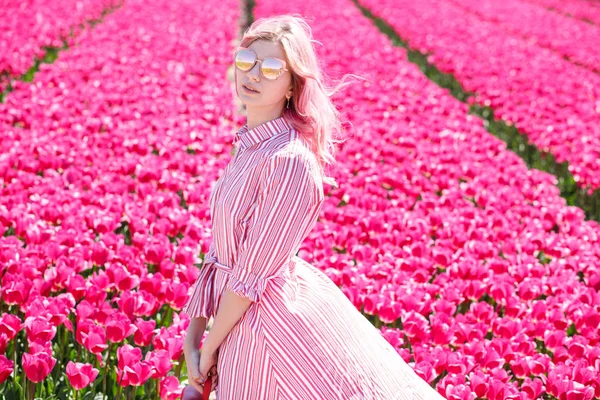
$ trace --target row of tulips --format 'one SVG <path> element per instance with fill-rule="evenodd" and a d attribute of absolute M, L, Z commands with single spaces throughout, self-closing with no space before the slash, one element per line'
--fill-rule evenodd
<path fill-rule="evenodd" d="M 45 55 L 43 47 L 62 47 L 65 39 L 69 45 L 76 43 L 76 35 L 71 35 L 82 29 L 81 24 L 89 20 L 98 19 L 104 11 L 117 4 L 116 0 L 29 0 L 26 1 L 3 2 L 0 8 L 0 61 L 0 91 L 4 90 L 11 78 L 15 78 L 27 72 L 34 63 L 34 57 L 41 58 Z"/>
<path fill-rule="evenodd" d="M 500 2 L 492 0 L 477 1 L 471 0 L 449 0 L 450 2 L 459 6 L 468 12 L 474 13 L 483 20 L 494 23 L 500 28 L 529 40 L 534 40 L 537 45 L 551 49 L 561 56 L 573 62 L 600 73 L 600 49 L 598 45 L 600 38 L 600 26 L 594 25 L 559 14 L 551 12 L 544 8 L 517 0 L 508 0 Z M 535 21 L 535 24 L 524 24 L 523 21 Z"/>
<path fill-rule="evenodd" d="M 42 64 L 32 84 L 19 81 L 0 108 L 0 278 L 0 398 L 153 398 L 178 399 L 184 382 L 182 346 L 189 319 L 179 313 L 198 274 L 199 257 L 208 250 L 210 234 L 207 201 L 211 185 L 226 162 L 234 128 L 233 97 L 226 76 L 239 15 L 237 1 L 156 0 L 127 0 L 119 9 L 105 17 L 102 23 L 78 36 L 78 45 L 61 52 L 54 64 Z"/>
<path fill-rule="evenodd" d="M 495 23 L 484 20 L 449 1 L 438 2 L 430 0 L 416 2 L 404 0 L 359 0 L 360 4 L 367 8 L 375 15 L 384 19 L 410 47 L 428 55 L 428 60 L 443 72 L 453 74 L 466 91 L 473 94 L 468 100 L 470 104 L 477 104 L 491 107 L 497 118 L 517 127 L 542 152 L 552 154 L 558 163 L 568 162 L 570 171 L 576 183 L 590 194 L 600 187 L 600 75 L 566 60 L 560 54 L 504 30 Z M 530 25 L 527 19 L 523 18 L 523 25 Z M 578 21 L 566 18 L 565 23 Z M 544 37 L 552 37 L 550 33 Z"/>
<path fill-rule="evenodd" d="M 428 80 L 414 64 L 407 62 L 405 50 L 394 47 L 348 0 L 299 0 L 286 2 L 258 0 L 254 17 L 293 12 L 308 16 L 324 66 L 337 78 L 345 73 L 358 73 L 369 81 L 356 83 L 335 99 L 352 125 L 350 136 L 337 156 L 339 163 L 332 173 L 342 183 L 339 189 L 330 191 L 319 222 L 299 255 L 323 269 L 365 315 L 369 316 L 410 365 L 448 399 L 500 399 L 574 398 L 589 399 L 600 396 L 599 355 L 600 226 L 595 222 L 587 222 L 579 209 L 566 206 L 555 186 L 555 177 L 536 170 L 528 170 L 521 159 L 506 149 L 505 144 L 487 133 L 478 119 L 468 115 L 467 106 Z M 347 24 L 351 23 L 353 35 L 348 35 Z"/>
<path fill-rule="evenodd" d="M 600 25 L 600 4 L 594 1 L 568 0 L 526 0 L 529 2 L 540 6 L 561 14 L 570 16 L 596 25 Z"/>

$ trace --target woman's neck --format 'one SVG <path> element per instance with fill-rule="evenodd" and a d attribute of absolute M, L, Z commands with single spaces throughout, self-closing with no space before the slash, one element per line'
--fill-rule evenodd
<path fill-rule="evenodd" d="M 253 110 L 247 109 L 247 120 L 248 130 L 254 129 L 256 127 L 260 125 L 278 118 L 282 116 L 283 108 L 275 108 L 271 110 Z"/>

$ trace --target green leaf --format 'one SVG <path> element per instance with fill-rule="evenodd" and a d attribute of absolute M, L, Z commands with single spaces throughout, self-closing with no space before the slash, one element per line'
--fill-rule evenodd
<path fill-rule="evenodd" d="M 572 324 L 568 327 L 567 332 L 567 334 L 570 338 L 571 337 L 578 333 L 577 332 L 576 328 L 574 324 Z"/>
<path fill-rule="evenodd" d="M 18 400 L 19 397 L 17 395 L 16 390 L 15 388 L 11 386 L 9 390 L 4 394 L 4 399 L 9 400 Z"/>

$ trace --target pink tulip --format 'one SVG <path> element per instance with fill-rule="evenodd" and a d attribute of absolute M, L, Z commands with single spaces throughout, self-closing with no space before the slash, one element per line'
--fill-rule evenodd
<path fill-rule="evenodd" d="M 138 386 L 142 385 L 149 379 L 150 379 L 153 373 L 153 368 L 151 364 L 145 361 L 143 361 L 128 365 L 122 370 L 118 369 L 117 376 L 121 386 Z"/>
<path fill-rule="evenodd" d="M 475 400 L 476 396 L 467 385 L 462 384 L 457 386 L 450 385 L 446 387 L 446 398 L 449 400 Z"/>
<path fill-rule="evenodd" d="M 98 303 L 95 310 L 93 319 L 104 326 L 107 322 L 107 318 L 115 313 L 115 308 L 107 301 L 103 301 Z"/>
<path fill-rule="evenodd" d="M 98 242 L 94 244 L 92 255 L 92 260 L 96 265 L 103 266 L 108 260 L 110 256 L 110 252 L 108 248 L 102 242 Z"/>
<path fill-rule="evenodd" d="M 86 349 L 95 354 L 98 355 L 102 352 L 108 348 L 106 332 L 101 326 L 95 325 L 87 325 L 86 330 L 81 333 L 81 337 L 82 343 L 86 348 Z"/>
<path fill-rule="evenodd" d="M 28 379 L 33 382 L 38 383 L 45 379 L 54 367 L 56 363 L 56 359 L 44 352 L 34 354 L 26 353 L 23 354 L 22 359 L 23 368 Z"/>
<path fill-rule="evenodd" d="M 14 364 L 12 360 L 7 359 L 5 355 L 0 354 L 0 384 L 4 382 L 12 373 L 14 369 Z"/>
<path fill-rule="evenodd" d="M 145 359 L 153 368 L 153 372 L 150 378 L 156 379 L 160 378 L 165 377 L 172 367 L 170 355 L 167 350 L 158 350 L 155 352 L 150 352 L 146 353 Z"/>
<path fill-rule="evenodd" d="M 424 380 L 429 383 L 433 381 L 437 375 L 431 363 L 427 361 L 422 361 L 415 365 L 414 368 L 415 372 Z"/>
<path fill-rule="evenodd" d="M 165 286 L 165 302 L 172 308 L 176 310 L 182 309 L 188 299 L 188 291 L 189 287 L 188 284 L 184 284 L 175 282 L 171 282 Z"/>
<path fill-rule="evenodd" d="M 547 373 L 550 363 L 550 359 L 548 355 L 542 354 L 535 354 L 530 361 L 530 369 L 532 374 L 535 375 L 540 376 Z"/>
<path fill-rule="evenodd" d="M 406 335 L 413 339 L 420 341 L 423 340 L 427 340 L 430 333 L 428 321 L 421 315 L 414 312 L 410 312 L 402 319 L 403 324 Z"/>
<path fill-rule="evenodd" d="M 173 255 L 173 259 L 176 264 L 187 265 L 192 265 L 194 261 L 194 250 L 192 247 L 183 245 L 185 246 L 180 246 L 176 248 Z"/>
<path fill-rule="evenodd" d="M 165 276 L 161 272 L 157 272 L 159 273 L 152 274 L 140 279 L 139 289 L 155 295 L 159 301 L 163 300 L 164 293 L 166 289 L 166 285 Z"/>
<path fill-rule="evenodd" d="M 469 384 L 473 392 L 479 398 L 485 398 L 486 394 L 488 390 L 488 384 L 486 380 L 486 376 L 480 371 L 475 372 L 477 373 L 472 373 L 469 379 Z"/>
<path fill-rule="evenodd" d="M 19 278 L 13 277 L 13 279 L 3 283 L 2 287 L 0 291 L 3 300 L 6 304 L 13 305 L 19 305 L 24 303 L 28 298 L 32 285 L 30 281 L 23 278 Z"/>
<path fill-rule="evenodd" d="M 165 242 L 160 243 L 157 241 L 154 243 L 148 243 L 145 249 L 145 255 L 148 262 L 154 264 L 160 264 L 165 256 Z"/>
<path fill-rule="evenodd" d="M 26 317 L 40 317 L 48 320 L 50 324 L 56 327 L 62 324 L 68 327 L 70 326 L 70 321 L 68 317 L 71 310 L 75 305 L 75 299 L 68 293 L 62 293 L 54 297 L 46 298 L 39 296 L 30 303 L 26 313 Z"/>
<path fill-rule="evenodd" d="M 152 342 L 154 335 L 154 329 L 156 325 L 156 320 L 151 320 L 145 321 L 139 317 L 135 322 L 137 329 L 134 334 L 134 341 L 136 345 L 141 346 L 148 346 Z"/>
<path fill-rule="evenodd" d="M 80 275 L 73 275 L 69 277 L 67 285 L 68 292 L 72 294 L 76 301 L 81 300 L 85 296 L 86 292 L 86 282 L 84 278 Z"/>
<path fill-rule="evenodd" d="M 83 322 L 85 324 L 89 324 L 94 322 L 89 319 L 93 318 L 94 314 L 96 311 L 96 307 L 86 300 L 82 300 L 77 306 L 76 311 L 77 324 L 79 325 Z M 77 329 L 79 332 L 80 328 L 78 325 Z"/>
<path fill-rule="evenodd" d="M 538 399 L 543 392 L 544 388 L 543 382 L 539 379 L 535 377 L 532 381 L 528 376 L 524 381 L 521 386 L 521 391 L 525 393 L 526 400 L 533 400 Z"/>
<path fill-rule="evenodd" d="M 8 336 L 4 333 L 0 333 L 0 354 L 1 354 L 5 353 L 9 340 Z"/>
<path fill-rule="evenodd" d="M 516 377 L 522 379 L 529 376 L 530 374 L 529 364 L 528 360 L 521 358 L 520 359 L 514 360 L 510 362 L 511 368 L 514 373 Z"/>
<path fill-rule="evenodd" d="M 384 323 L 393 323 L 401 317 L 402 305 L 401 303 L 393 301 L 387 301 L 383 299 L 382 304 L 378 312 L 380 320 Z"/>
<path fill-rule="evenodd" d="M 78 363 L 80 362 L 74 363 L 73 361 L 69 361 L 66 367 L 66 374 L 68 378 L 70 383 L 75 390 L 80 390 L 86 387 L 95 380 L 99 372 L 99 371 L 90 364 Z"/>
<path fill-rule="evenodd" d="M 88 286 L 86 291 L 85 298 L 90 304 L 98 304 L 106 300 L 107 294 L 106 288 L 98 285 L 97 282 L 99 280 L 91 280 L 88 278 Z"/>
<path fill-rule="evenodd" d="M 43 317 L 29 317 L 25 319 L 24 325 L 26 330 L 27 338 L 30 343 L 35 341 L 40 342 L 50 342 L 54 337 L 56 333 L 56 326 L 52 325 L 50 321 Z"/>
<path fill-rule="evenodd" d="M 17 316 L 8 313 L 4 313 L 0 318 L 0 333 L 6 334 L 8 340 L 12 340 L 21 329 L 22 326 L 21 321 Z"/>
<path fill-rule="evenodd" d="M 181 355 L 183 351 L 183 342 L 180 337 L 173 336 L 172 334 L 166 333 L 161 327 L 161 332 L 154 337 L 153 342 L 155 349 L 160 350 L 167 350 L 170 356 L 172 361 L 178 360 Z"/>
<path fill-rule="evenodd" d="M 129 318 L 124 313 L 120 312 L 116 312 L 111 315 L 105 320 L 106 332 L 108 339 L 113 342 L 117 343 L 122 342 L 126 338 L 135 332 L 136 328 L 131 322 Z"/>
<path fill-rule="evenodd" d="M 45 353 L 49 355 L 53 354 L 52 346 L 52 342 L 43 342 L 35 341 L 37 342 L 33 342 L 29 343 L 29 353 L 32 354 Z"/>
<path fill-rule="evenodd" d="M 158 305 L 154 296 L 147 292 L 140 292 L 126 291 L 121 293 L 121 295 L 117 302 L 119 309 L 125 313 L 130 319 L 137 317 L 151 316 L 158 309 Z"/>
<path fill-rule="evenodd" d="M 171 400 L 175 400 L 180 398 L 184 385 L 182 385 L 177 377 L 170 375 L 172 376 L 167 376 L 162 379 L 160 383 L 160 393 L 161 399 Z"/>
<path fill-rule="evenodd" d="M 122 266 L 117 264 L 113 264 L 106 270 L 112 284 L 120 291 L 128 291 L 136 287 L 139 283 L 139 277 L 132 273 Z"/>
<path fill-rule="evenodd" d="M 587 351 L 587 347 L 585 344 L 578 342 L 572 341 L 567 345 L 567 349 L 569 354 L 572 358 L 576 360 L 584 357 L 585 352 Z"/>
<path fill-rule="evenodd" d="M 140 362 L 142 358 L 142 354 L 141 349 L 127 344 L 125 344 L 117 349 L 118 368 L 121 370 L 124 370 L 126 366 L 135 364 Z"/>

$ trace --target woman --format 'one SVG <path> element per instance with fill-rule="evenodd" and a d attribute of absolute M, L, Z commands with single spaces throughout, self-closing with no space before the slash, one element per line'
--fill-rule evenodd
<path fill-rule="evenodd" d="M 324 200 L 323 182 L 336 183 L 324 176 L 323 165 L 331 160 L 331 133 L 339 129 L 339 115 L 330 99 L 331 94 L 322 81 L 308 25 L 299 17 L 287 15 L 257 21 L 247 30 L 235 55 L 235 81 L 237 94 L 247 109 L 247 123 L 236 136 L 239 147 L 212 191 L 210 199 L 213 240 L 185 311 L 191 318 L 184 347 L 190 382 L 199 392 L 205 379 L 214 380 L 218 400 L 281 400 L 442 399 L 440 395 L 414 373 L 395 350 L 324 273 L 295 255 L 303 241 L 315 225 Z M 200 353 L 199 347 L 209 318 L 215 317 Z"/>

